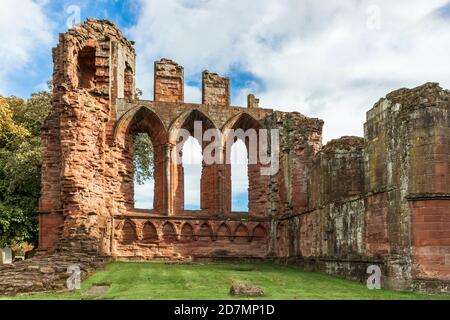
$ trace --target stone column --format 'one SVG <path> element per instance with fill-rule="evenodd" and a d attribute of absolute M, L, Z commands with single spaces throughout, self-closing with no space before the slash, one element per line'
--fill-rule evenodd
<path fill-rule="evenodd" d="M 164 208 L 166 212 L 167 215 L 169 216 L 173 214 L 172 195 L 171 173 L 172 161 L 172 157 L 174 146 L 170 143 L 164 146 L 165 165 L 164 188 Z"/>

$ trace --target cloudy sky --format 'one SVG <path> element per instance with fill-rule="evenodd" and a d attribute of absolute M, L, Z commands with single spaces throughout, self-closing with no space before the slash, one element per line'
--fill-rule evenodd
<path fill-rule="evenodd" d="M 450 63 L 447 63 L 450 51 L 450 4 L 448 0 L 370 0 L 349 0 L 345 1 L 325 0 L 139 0 L 114 1 L 98 0 L 0 0 L 0 94 L 28 97 L 31 92 L 42 89 L 51 77 L 51 49 L 56 43 L 58 33 L 67 30 L 67 24 L 90 17 L 105 18 L 115 21 L 129 38 L 136 41 L 138 64 L 137 86 L 143 90 L 146 98 L 152 98 L 153 61 L 162 57 L 172 58 L 185 67 L 186 79 L 186 102 L 201 102 L 200 82 L 202 70 L 207 69 L 232 77 L 232 105 L 245 105 L 245 97 L 251 91 L 261 99 L 261 106 L 287 111 L 298 111 L 306 115 L 325 119 L 324 142 L 345 135 L 363 135 L 364 114 L 381 96 L 400 87 L 413 87 L 429 81 L 440 82 L 443 87 L 450 88 Z"/>

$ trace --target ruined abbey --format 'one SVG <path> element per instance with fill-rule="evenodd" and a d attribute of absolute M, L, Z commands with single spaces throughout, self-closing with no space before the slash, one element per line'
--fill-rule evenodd
<path fill-rule="evenodd" d="M 414 89 L 400 89 L 379 100 L 367 114 L 364 137 L 343 137 L 322 145 L 322 120 L 308 117 L 296 112 L 282 112 L 260 107 L 258 99 L 250 94 L 247 107 L 230 106 L 230 80 L 204 70 L 202 76 L 202 104 L 184 103 L 184 68 L 167 58 L 156 61 L 154 67 L 154 101 L 138 100 L 135 95 L 135 51 L 132 43 L 109 21 L 90 19 L 60 35 L 58 46 L 54 50 L 54 87 L 53 112 L 46 122 L 42 135 L 43 168 L 39 218 L 39 249 L 49 254 L 63 250 L 119 259 L 196 261 L 227 260 L 242 261 L 259 260 L 298 265 L 305 269 L 329 273 L 360 281 L 367 279 L 367 266 L 374 265 L 381 267 L 383 288 L 450 293 L 450 92 L 431 82 Z M 229 164 L 203 164 L 201 182 L 201 210 L 189 211 L 184 206 L 183 164 L 172 162 L 179 130 L 185 129 L 193 134 L 195 121 L 201 121 L 204 129 L 280 129 L 279 171 L 272 175 L 260 175 L 262 164 L 248 164 L 249 211 L 244 213 L 231 211 L 231 170 Z M 136 133 L 148 133 L 154 148 L 154 210 L 142 210 L 134 208 L 133 144 Z M 224 142 L 215 152 L 226 152 Z"/>

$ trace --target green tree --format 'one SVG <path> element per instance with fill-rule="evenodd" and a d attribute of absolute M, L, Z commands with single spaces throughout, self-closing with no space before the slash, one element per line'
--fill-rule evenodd
<path fill-rule="evenodd" d="M 153 177 L 153 147 L 149 135 L 146 133 L 139 133 L 135 135 L 134 154 L 134 176 L 135 182 L 141 185 Z"/>
<path fill-rule="evenodd" d="M 40 133 L 43 122 L 50 112 L 51 108 L 51 94 L 47 92 L 39 92 L 32 95 L 27 101 L 16 97 L 0 98 L 0 245 L 10 245 L 21 242 L 37 243 L 37 214 L 40 189 L 41 166 Z"/>
<path fill-rule="evenodd" d="M 137 184 L 143 185 L 147 181 L 153 178 L 153 169 L 154 163 L 153 152 L 154 152 L 150 137 L 147 133 L 137 133 L 135 137 L 134 144 L 134 155 L 133 159 L 134 163 L 134 179 Z M 142 90 L 136 87 L 136 99 L 139 100 L 142 96 Z"/>
<path fill-rule="evenodd" d="M 15 97 L 4 98 L 0 96 L 0 246 L 11 245 L 22 242 L 37 243 L 38 225 L 37 215 L 40 192 L 41 170 L 41 150 L 40 131 L 45 120 L 51 111 L 51 104 L 52 96 L 50 92 L 39 92 L 34 94 L 27 100 Z M 141 185 L 153 177 L 153 148 L 148 134 L 141 133 L 136 135 L 134 159 L 135 171 L 135 181 Z M 137 98 L 142 93 L 138 89 Z"/>

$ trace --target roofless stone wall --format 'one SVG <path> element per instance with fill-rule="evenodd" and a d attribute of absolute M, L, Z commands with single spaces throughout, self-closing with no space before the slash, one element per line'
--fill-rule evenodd
<path fill-rule="evenodd" d="M 322 121 L 295 113 L 280 112 L 260 107 L 258 100 L 251 94 L 248 107 L 230 106 L 230 80 L 205 70 L 202 76 L 202 104 L 184 103 L 184 70 L 175 62 L 164 58 L 155 63 L 154 101 L 136 100 L 134 96 L 135 53 L 133 46 L 111 22 L 91 19 L 61 35 L 59 45 L 54 51 L 54 89 L 53 112 L 46 122 L 42 135 L 43 150 L 42 193 L 40 204 L 40 248 L 49 252 L 60 250 L 95 252 L 100 256 L 140 259 L 270 259 L 299 264 L 305 267 L 360 280 L 367 279 L 366 267 L 374 263 L 382 267 L 384 287 L 449 291 L 450 276 L 449 92 L 434 84 L 394 92 L 382 99 L 368 112 L 364 138 L 344 137 L 322 146 Z M 268 176 L 260 173 L 267 165 L 260 162 L 249 165 L 249 213 L 240 213 L 231 211 L 231 166 L 226 163 L 203 163 L 201 182 L 201 209 L 189 212 L 184 206 L 183 165 L 174 161 L 179 132 L 184 129 L 195 137 L 195 121 L 201 121 L 203 130 L 216 129 L 223 133 L 230 129 L 256 130 L 260 141 L 260 129 L 279 129 L 279 170 Z M 155 152 L 155 185 L 153 210 L 134 209 L 134 184 L 133 151 L 135 134 L 142 132 L 150 136 Z M 228 138 L 225 134 L 215 150 L 224 159 L 227 153 Z M 269 143 L 268 154 L 274 154 L 273 146 Z M 199 141 L 204 150 L 207 145 Z"/>

